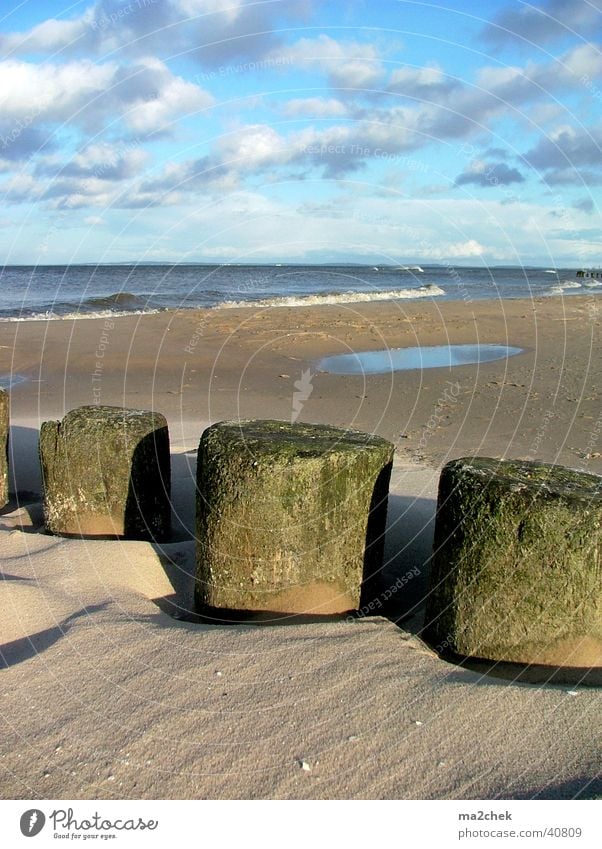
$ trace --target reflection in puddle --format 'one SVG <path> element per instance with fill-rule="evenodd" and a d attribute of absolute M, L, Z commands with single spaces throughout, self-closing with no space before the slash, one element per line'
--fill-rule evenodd
<path fill-rule="evenodd" d="M 506 358 L 522 353 L 523 349 L 516 347 L 492 344 L 465 344 L 427 347 L 414 347 L 362 352 L 326 357 L 319 361 L 317 370 L 342 375 L 365 374 L 380 374 L 396 371 L 448 367 L 488 362 Z"/>

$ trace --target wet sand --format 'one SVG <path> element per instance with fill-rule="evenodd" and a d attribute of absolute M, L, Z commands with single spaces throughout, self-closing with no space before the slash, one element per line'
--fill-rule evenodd
<path fill-rule="evenodd" d="M 13 419 L 28 421 L 58 416 L 81 404 L 102 403 L 157 409 L 170 419 L 172 438 L 196 442 L 202 423 L 228 418 L 275 417 L 290 421 L 297 382 L 305 372 L 311 387 L 299 413 L 299 420 L 329 423 L 377 433 L 393 441 L 403 455 L 438 466 L 448 459 L 470 453 L 542 459 L 602 472 L 600 436 L 601 364 L 599 300 L 593 296 L 556 299 L 472 302 L 393 302 L 301 308 L 199 310 L 114 318 L 0 324 L 0 373 L 22 375 L 29 379 L 12 390 Z M 317 373 L 317 363 L 323 356 L 357 351 L 446 344 L 492 343 L 522 347 L 526 353 L 496 362 L 361 377 Z"/>

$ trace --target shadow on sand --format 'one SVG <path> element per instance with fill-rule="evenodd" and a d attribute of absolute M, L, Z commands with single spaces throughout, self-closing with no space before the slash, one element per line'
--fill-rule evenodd
<path fill-rule="evenodd" d="M 504 798 L 512 799 L 565 800 L 572 799 L 589 800 L 602 798 L 602 778 L 585 776 L 572 779 L 563 783 L 553 784 L 534 790 L 530 793 L 511 794 Z"/>
<path fill-rule="evenodd" d="M 104 609 L 109 605 L 105 602 L 82 609 L 65 618 L 54 626 L 35 633 L 0 645 L 0 669 L 6 669 L 23 662 L 42 653 L 63 638 L 71 628 L 74 621 Z"/>
<path fill-rule="evenodd" d="M 383 567 L 376 575 L 366 575 L 359 612 L 338 615 L 291 615 L 267 611 L 252 618 L 247 613 L 232 611 L 225 618 L 217 611 L 198 614 L 194 604 L 195 551 L 196 450 L 171 454 L 172 506 L 171 534 L 165 542 L 151 542 L 174 590 L 170 595 L 152 600 L 162 612 L 174 619 L 193 624 L 221 625 L 245 621 L 250 624 L 281 625 L 343 620 L 351 615 L 357 618 L 384 616 L 404 631 L 418 637 L 422 632 L 435 520 L 436 502 L 432 499 L 393 494 L 389 496 Z M 495 662 L 477 658 L 468 658 L 442 653 L 441 658 L 457 668 L 450 675 L 450 681 L 456 674 L 459 681 L 465 681 L 467 672 L 483 676 L 477 683 L 492 686 L 503 682 L 533 684 L 602 685 L 602 670 L 598 668 L 562 667 Z M 37 460 L 38 432 L 31 428 L 16 427 L 11 429 L 11 476 L 13 492 L 17 492 L 17 508 L 22 495 L 38 502 L 26 507 L 38 521 L 23 531 L 39 532 L 41 482 Z M 11 657 L 21 651 L 37 652 L 31 645 L 51 643 L 61 637 L 63 625 L 68 629 L 70 617 L 55 628 L 9 645 L 8 653 Z M 5 510 L 16 509 L 12 500 Z"/>

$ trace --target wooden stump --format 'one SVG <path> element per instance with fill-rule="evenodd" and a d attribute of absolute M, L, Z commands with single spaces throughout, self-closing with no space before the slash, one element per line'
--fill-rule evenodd
<path fill-rule="evenodd" d="M 9 409 L 9 394 L 5 389 L 0 389 L 0 508 L 4 507 L 9 501 L 8 451 L 8 443 L 10 422 Z"/>
<path fill-rule="evenodd" d="M 602 570 L 600 559 L 602 512 L 602 478 L 543 463 L 497 460 L 479 457 L 456 460 L 444 466 L 440 480 L 432 570 L 425 624 L 425 637 L 441 651 L 493 660 L 575 667 L 602 666 Z"/>
<path fill-rule="evenodd" d="M 349 611 L 358 608 L 363 574 L 376 571 L 382 564 L 388 490 L 394 445 L 376 436 L 320 425 L 261 420 L 217 423 L 204 431 L 199 446 L 197 481 L 197 561 L 196 602 L 199 610 L 223 620 L 220 611 L 230 611 L 234 620 L 242 612 L 258 612 L 323 615 Z"/>
<path fill-rule="evenodd" d="M 165 418 L 159 413 L 105 406 L 84 406 L 70 412 L 60 421 L 43 422 L 40 433 L 40 454 L 44 492 L 44 511 L 47 530 L 54 534 L 84 536 L 121 536 L 133 539 L 164 540 L 170 531 L 170 464 L 168 428 Z"/>

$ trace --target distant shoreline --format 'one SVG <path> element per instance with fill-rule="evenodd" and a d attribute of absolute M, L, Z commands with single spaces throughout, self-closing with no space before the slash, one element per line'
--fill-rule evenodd
<path fill-rule="evenodd" d="M 435 299 L 448 302 L 461 301 L 468 302 L 561 296 L 602 292 L 602 279 L 579 277 L 569 269 L 433 265 L 381 266 L 335 265 L 207 265 L 187 264 L 167 265 L 156 264 L 5 267 L 0 276 L 0 321 L 96 317 L 148 314 L 177 310 L 253 307 L 298 307 L 380 301 L 392 302 Z"/>

